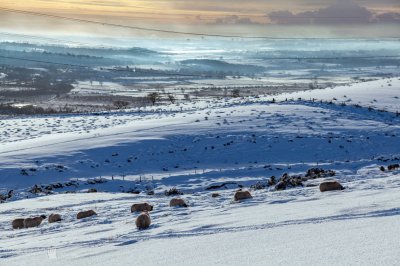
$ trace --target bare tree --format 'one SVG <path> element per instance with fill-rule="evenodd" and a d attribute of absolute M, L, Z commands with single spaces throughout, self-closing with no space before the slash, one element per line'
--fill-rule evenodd
<path fill-rule="evenodd" d="M 121 109 L 129 105 L 129 102 L 120 100 L 117 100 L 113 102 L 113 104 L 117 109 Z"/>
<path fill-rule="evenodd" d="M 152 92 L 154 93 L 149 93 L 147 96 L 148 100 L 153 104 L 151 105 L 155 105 L 155 104 L 159 99 L 159 94 L 156 92 Z"/>
<path fill-rule="evenodd" d="M 240 97 L 240 90 L 238 89 L 234 89 L 232 92 L 232 97 L 236 98 L 239 97 Z"/>
<path fill-rule="evenodd" d="M 172 103 L 170 104 L 174 104 L 175 103 L 175 99 L 174 95 L 173 95 L 169 93 L 168 92 L 168 96 L 167 94 L 169 101 Z"/>

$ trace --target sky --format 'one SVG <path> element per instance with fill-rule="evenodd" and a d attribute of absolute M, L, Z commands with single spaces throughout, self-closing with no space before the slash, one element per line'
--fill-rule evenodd
<path fill-rule="evenodd" d="M 91 0 L 87 1 L 69 0 L 1 0 L 0 8 L 0 30 L 10 32 L 57 34 L 67 33 L 76 34 L 123 35 L 144 36 L 157 34 L 155 32 L 135 31 L 85 23 L 80 23 L 50 18 L 7 12 L 1 9 L 6 8 L 98 21 L 103 22 L 168 30 L 185 31 L 200 33 L 269 36 L 285 37 L 296 36 L 319 37 L 324 36 L 377 37 L 381 36 L 394 37 L 400 36 L 400 0 L 282 0 L 278 1 L 266 0 L 157 0 L 124 0 L 120 1 L 112 0 Z"/>

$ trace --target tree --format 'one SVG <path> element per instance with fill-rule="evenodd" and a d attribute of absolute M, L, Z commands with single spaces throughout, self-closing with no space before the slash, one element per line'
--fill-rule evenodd
<path fill-rule="evenodd" d="M 120 100 L 117 100 L 113 102 L 113 104 L 117 109 L 121 109 L 129 105 L 129 102 Z"/>
<path fill-rule="evenodd" d="M 156 105 L 154 104 L 158 101 L 159 97 L 159 94 L 156 92 L 152 92 L 154 93 L 149 93 L 147 96 L 148 100 L 153 104 L 151 105 Z"/>
<path fill-rule="evenodd" d="M 234 89 L 232 92 L 232 97 L 236 98 L 239 97 L 240 97 L 240 90 L 238 89 Z"/>
<path fill-rule="evenodd" d="M 168 93 L 168 95 L 167 95 L 169 100 L 171 103 L 172 104 L 176 103 L 175 102 L 175 98 L 172 94 Z"/>

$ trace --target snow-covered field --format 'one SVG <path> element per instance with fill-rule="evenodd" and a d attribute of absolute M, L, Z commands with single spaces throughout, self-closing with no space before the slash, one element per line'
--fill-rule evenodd
<path fill-rule="evenodd" d="M 400 170 L 382 171 L 378 167 L 400 163 L 400 78 L 392 78 L 339 87 L 265 97 L 207 101 L 99 114 L 11 118 L 0 121 L 0 195 L 13 189 L 13 196 L 0 206 L 0 265 L 42 265 L 50 262 L 54 265 L 300 265 L 397 265 L 399 260 Z M 311 167 L 335 170 L 336 176 L 303 180 L 303 185 L 278 191 L 272 186 L 256 190 L 252 186 L 256 184 L 266 184 L 271 176 L 281 177 L 285 173 L 304 176 Z M 51 214 L 60 213 L 64 219 L 61 223 L 50 224 L 45 220 L 38 228 L 11 230 L 11 221 L 16 218 Z M 152 224 L 148 230 L 136 230 L 135 215 L 130 213 L 130 205 L 144 201 L 153 204 Z M 189 208 L 171 208 L 163 191 L 176 187 L 185 194 L 180 196 L 188 202 Z M 320 193 L 317 185 L 326 179 L 337 179 L 346 189 L 342 191 Z M 233 202 L 233 194 L 240 186 L 251 191 L 253 198 L 240 202 Z M 79 221 L 75 219 L 77 211 L 95 209 L 97 216 Z M 35 185 L 42 186 L 42 193 L 34 194 L 28 191 Z M 46 186 L 57 183 L 64 184 L 62 188 L 48 190 Z M 216 189 L 206 189 L 227 182 L 231 183 Z M 85 193 L 95 187 L 99 193 Z M 211 193 L 219 193 L 221 197 L 211 198 Z"/>

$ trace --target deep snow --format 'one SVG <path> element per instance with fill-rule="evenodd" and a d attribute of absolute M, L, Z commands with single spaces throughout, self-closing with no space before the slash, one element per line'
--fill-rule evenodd
<path fill-rule="evenodd" d="M 400 170 L 381 172 L 378 167 L 400 162 L 400 118 L 397 113 L 400 109 L 400 78 L 391 78 L 329 89 L 265 97 L 207 101 L 121 112 L 77 115 L 13 118 L 0 121 L 0 195 L 13 188 L 15 196 L 0 206 L 0 264 L 13 265 L 39 265 L 50 262 L 56 265 L 141 265 L 345 265 L 396 265 L 399 259 L 398 222 L 400 211 Z M 248 187 L 273 175 L 280 177 L 283 173 L 304 174 L 307 169 L 315 166 L 336 170 L 336 178 L 347 188 L 343 191 L 320 193 L 317 187 L 298 187 L 276 192 L 273 187 L 252 192 L 254 198 L 240 203 L 233 202 L 233 194 L 238 185 L 234 184 L 218 190 L 206 191 L 206 187 L 230 181 Z M 65 217 L 63 223 L 49 225 L 46 221 L 38 228 L 12 231 L 10 222 L 16 218 L 58 212 Z M 134 216 L 129 210 L 132 203 L 146 201 L 155 205 L 150 230 L 138 231 L 134 226 Z M 72 180 L 80 186 L 55 189 L 54 195 L 34 195 L 28 191 L 32 186 Z M 189 209 L 169 208 L 169 198 L 162 193 L 173 186 L 179 187 L 190 205 Z M 77 211 L 93 208 L 99 216 L 81 221 L 74 220 Z M 109 181 L 98 185 L 90 181 L 102 177 Z M 316 179 L 303 183 L 317 185 L 324 179 Z M 100 193 L 83 193 L 90 188 L 96 188 Z M 211 198 L 211 192 L 220 192 L 221 198 Z M 130 190 L 141 191 L 139 195 L 124 193 Z M 145 195 L 150 190 L 156 191 L 154 196 Z M 73 190 L 77 192 L 73 194 L 62 193 Z"/>

